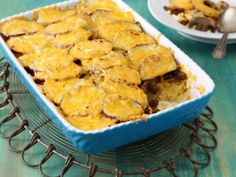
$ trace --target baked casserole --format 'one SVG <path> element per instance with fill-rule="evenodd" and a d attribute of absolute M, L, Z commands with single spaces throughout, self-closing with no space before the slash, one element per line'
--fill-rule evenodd
<path fill-rule="evenodd" d="M 159 44 L 156 38 L 146 33 L 135 19 L 131 12 L 125 12 L 121 9 L 111 0 L 88 0 L 79 2 L 74 8 L 65 8 L 53 7 L 36 9 L 31 20 L 23 17 L 19 17 L 6 21 L 0 25 L 0 31 L 2 36 L 21 64 L 31 76 L 42 92 L 55 106 L 65 119 L 80 130 L 94 130 L 112 126 L 125 122 L 145 119 L 149 115 L 178 104 L 205 92 L 204 88 L 194 82 L 194 77 L 190 73 L 186 72 L 184 67 L 176 62 L 173 51 Z M 196 92 L 194 94 L 189 91 L 194 87 Z"/>

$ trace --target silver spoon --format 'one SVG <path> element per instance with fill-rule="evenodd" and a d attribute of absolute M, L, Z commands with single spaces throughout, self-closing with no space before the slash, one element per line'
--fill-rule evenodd
<path fill-rule="evenodd" d="M 219 30 L 224 33 L 221 39 L 217 45 L 215 49 L 212 54 L 212 56 L 216 59 L 222 59 L 225 55 L 227 42 L 228 34 L 234 32 L 236 32 L 236 7 L 228 7 L 220 16 L 217 22 Z"/>

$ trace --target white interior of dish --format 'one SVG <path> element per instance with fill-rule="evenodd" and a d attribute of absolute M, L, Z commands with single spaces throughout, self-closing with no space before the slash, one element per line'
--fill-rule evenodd
<path fill-rule="evenodd" d="M 186 34 L 191 36 L 198 37 L 205 39 L 219 39 L 222 37 L 222 33 L 218 32 L 213 33 L 209 32 L 204 32 L 193 29 L 191 29 L 179 23 L 169 14 L 164 10 L 164 7 L 169 5 L 170 0 L 148 0 L 148 5 L 151 12 L 154 17 L 161 23 L 169 27 L 178 31 Z M 235 6 L 236 8 L 236 1 L 234 0 L 223 0 L 228 3 L 232 6 Z M 236 39 L 236 33 L 231 33 L 228 38 L 229 40 Z M 218 2 L 221 0 L 210 0 L 213 2 Z"/>
<path fill-rule="evenodd" d="M 149 34 L 155 37 L 160 36 L 159 41 L 160 44 L 175 51 L 174 54 L 177 61 L 181 64 L 185 66 L 185 69 L 189 71 L 195 75 L 197 79 L 197 82 L 205 88 L 205 93 L 198 97 L 181 103 L 174 107 L 180 107 L 203 97 L 209 94 L 213 91 L 215 85 L 209 76 L 192 60 L 177 47 L 157 30 L 127 5 L 123 2 L 119 0 L 112 0 L 115 2 L 125 11 L 132 11 L 137 21 L 141 23 L 144 30 Z M 52 102 L 51 102 L 39 91 L 38 87 L 18 61 L 7 45 L 4 40 L 0 36 L 0 43 L 5 49 L 8 53 L 14 63 L 27 80 L 29 81 L 33 89 L 37 90 L 37 94 L 41 97 L 43 101 L 53 112 L 64 125 L 70 130 L 86 134 L 93 134 L 115 128 L 116 127 L 131 123 L 131 122 L 122 123 L 114 126 L 98 130 L 90 131 L 86 131 L 80 130 L 76 128 L 66 121 L 66 119 L 62 117 L 56 109 Z M 50 6 L 68 7 L 72 8 L 75 4 L 79 2 L 79 0 L 72 0 L 52 5 Z M 33 10 L 29 11 L 23 13 L 0 20 L 0 23 L 14 17 L 20 16 L 24 16 L 28 18 L 32 18 Z M 171 108 L 156 113 L 149 116 L 149 117 L 156 116 L 160 115 L 175 108 Z"/>

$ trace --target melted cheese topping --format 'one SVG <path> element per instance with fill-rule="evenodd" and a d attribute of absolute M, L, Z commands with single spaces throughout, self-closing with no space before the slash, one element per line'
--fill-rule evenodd
<path fill-rule="evenodd" d="M 70 54 L 76 58 L 83 60 L 84 59 L 89 59 L 97 57 L 102 56 L 109 53 L 112 49 L 113 48 L 112 44 L 104 40 L 100 39 L 101 40 L 85 41 L 81 41 L 79 42 L 71 49 Z"/>
<path fill-rule="evenodd" d="M 141 79 L 139 73 L 136 71 L 131 69 L 126 66 L 114 66 L 116 67 L 112 67 L 106 70 L 104 74 L 105 79 L 112 80 L 110 81 L 125 83 L 125 84 L 138 85 L 141 83 Z"/>
<path fill-rule="evenodd" d="M 101 85 L 101 86 L 107 93 L 112 94 L 117 94 L 124 98 L 130 99 L 133 100 L 141 105 L 142 105 L 143 108 L 146 108 L 148 104 L 147 97 L 143 90 L 136 86 L 128 86 L 128 85 L 115 82 L 109 80 L 105 80 Z"/>
<path fill-rule="evenodd" d="M 162 56 L 157 55 L 153 55 L 145 59 L 142 63 L 140 67 L 140 73 L 142 80 L 147 80 L 156 78 L 158 76 L 164 75 L 164 74 L 177 69 L 177 66 L 172 55 L 165 56 L 162 58 L 161 58 Z"/>
<path fill-rule="evenodd" d="M 103 99 L 107 96 L 106 95 L 103 89 L 100 89 L 96 87 L 92 86 L 82 86 L 65 95 L 61 103 L 61 107 L 63 111 L 66 115 L 86 116 L 87 116 L 91 113 L 100 112 L 102 104 Z"/>
<path fill-rule="evenodd" d="M 80 13 L 88 14 L 89 15 L 97 11 L 98 10 L 103 10 L 116 12 L 120 12 L 120 10 L 116 4 L 113 7 L 114 2 L 113 2 L 109 0 L 110 1 L 110 5 L 109 5 L 106 3 L 102 2 L 98 4 L 93 4 L 97 2 L 95 1 L 92 2 L 92 1 L 85 4 L 83 3 L 76 4 L 76 10 Z"/>
<path fill-rule="evenodd" d="M 148 35 L 144 33 L 133 31 L 123 31 L 118 33 L 113 37 L 112 41 L 114 46 L 114 47 L 126 50 L 129 50 L 136 46 L 141 45 L 150 44 L 154 44 L 155 42 L 155 40 L 151 37 Z"/>
<path fill-rule="evenodd" d="M 81 67 L 73 63 L 70 63 L 69 65 L 65 67 L 53 68 L 51 70 L 47 69 L 44 70 L 36 73 L 35 78 L 44 79 L 48 79 L 61 80 L 73 78 L 79 77 L 83 72 Z M 30 66 L 32 66 L 31 64 Z"/>
<path fill-rule="evenodd" d="M 91 32 L 86 30 L 82 28 L 80 28 L 75 31 L 63 34 L 58 35 L 49 42 L 51 42 L 53 46 L 60 48 L 67 48 L 72 47 L 72 46 L 80 41 L 86 41 L 92 34 Z"/>
<path fill-rule="evenodd" d="M 141 106 L 137 103 L 130 99 L 123 99 L 118 95 L 110 95 L 104 100 L 103 109 L 103 113 L 118 120 L 123 122 L 127 121 L 132 120 L 132 117 L 140 117 L 142 116 L 144 112 Z"/>
<path fill-rule="evenodd" d="M 71 80 L 60 81 L 50 80 L 46 80 L 43 86 L 43 91 L 49 99 L 58 104 L 61 102 L 63 96 L 67 93 L 75 89 L 77 85 L 77 83 L 81 80 L 79 79 L 69 79 Z"/>
<path fill-rule="evenodd" d="M 69 17 L 67 20 L 63 21 L 53 24 L 50 25 L 45 28 L 45 33 L 51 35 L 61 34 L 73 31 L 75 31 L 82 27 L 85 27 L 89 24 L 85 20 L 81 18 L 76 16 L 71 16 L 73 17 Z"/>
<path fill-rule="evenodd" d="M 19 57 L 18 60 L 24 67 L 30 67 L 34 62 L 34 61 L 38 59 L 38 55 L 34 53 L 29 53 L 31 54 L 26 54 Z"/>
<path fill-rule="evenodd" d="M 122 54 L 111 51 L 111 52 L 106 55 L 103 56 L 98 58 L 88 59 L 82 61 L 82 64 L 86 70 L 90 70 L 94 72 L 94 73 L 98 73 L 107 68 L 109 68 L 115 66 L 123 66 L 128 64 L 127 61 L 127 59 Z"/>
<path fill-rule="evenodd" d="M 114 12 L 103 10 L 98 10 L 94 12 L 91 16 L 92 21 L 95 26 L 97 26 L 107 23 L 117 21 L 125 21 L 133 23 L 135 22 L 134 17 L 131 12 Z"/>
<path fill-rule="evenodd" d="M 134 31 L 138 31 L 141 32 L 141 27 L 139 25 L 132 23 L 124 21 L 117 21 L 110 23 L 106 23 L 98 27 L 99 35 L 103 38 L 109 41 L 111 41 L 116 34 L 122 31 L 130 30 Z"/>
<path fill-rule="evenodd" d="M 51 24 L 62 20 L 68 18 L 68 17 L 73 15 L 77 12 L 74 10 L 69 10 L 63 11 L 61 10 L 57 7 L 49 7 L 51 8 L 46 8 L 38 9 L 34 14 L 34 18 L 37 18 L 37 23 L 45 25 Z"/>
<path fill-rule="evenodd" d="M 86 0 L 85 3 L 88 7 L 95 10 L 100 9 L 114 11 L 120 11 L 120 9 L 117 5 L 116 3 L 111 0 Z"/>
<path fill-rule="evenodd" d="M 144 46 L 139 46 L 132 49 L 128 52 L 128 56 L 131 62 L 131 67 L 139 71 L 141 76 L 142 80 L 145 80 L 152 79 L 158 76 L 164 75 L 164 74 L 177 69 L 177 67 L 172 51 L 162 46 L 152 45 L 142 45 Z"/>
<path fill-rule="evenodd" d="M 2 24 L 1 24 L 0 28 L 0 32 L 6 36 L 15 36 L 25 34 L 31 34 L 39 31 L 42 30 L 42 26 L 32 21 L 28 21 L 27 19 L 21 18 L 14 18 L 16 19 L 6 21 Z"/>
<path fill-rule="evenodd" d="M 10 48 L 14 51 L 25 54 L 30 53 L 31 53 L 39 51 L 47 45 L 52 38 L 48 36 L 46 36 L 41 33 L 35 33 L 37 34 L 30 35 L 26 35 L 17 37 L 13 37 L 8 40 L 7 43 Z"/>
<path fill-rule="evenodd" d="M 98 113 L 94 115 L 82 116 L 70 116 L 66 118 L 71 124 L 80 129 L 85 130 L 92 130 L 101 129 L 106 127 L 110 127 L 111 126 L 116 125 L 116 120 L 114 119 L 107 118 L 102 115 Z"/>
<path fill-rule="evenodd" d="M 131 65 L 133 69 L 139 70 L 141 63 L 147 58 L 152 55 L 159 55 L 162 47 L 157 45 L 141 45 L 143 46 L 138 46 L 128 51 L 128 56 L 132 64 Z M 168 53 L 170 52 L 168 51 L 167 51 Z"/>
<path fill-rule="evenodd" d="M 79 3 L 75 5 L 75 8 L 79 14 L 80 13 L 87 15 L 90 15 L 95 11 L 98 9 L 94 9 L 88 6 L 84 3 L 80 2 L 82 3 Z"/>
<path fill-rule="evenodd" d="M 74 59 L 72 56 L 67 54 L 63 49 L 52 48 L 48 48 L 46 49 L 41 51 L 39 55 L 38 54 L 38 59 L 35 60 L 29 67 L 37 71 L 43 71 L 59 69 L 67 67 L 73 63 Z"/>

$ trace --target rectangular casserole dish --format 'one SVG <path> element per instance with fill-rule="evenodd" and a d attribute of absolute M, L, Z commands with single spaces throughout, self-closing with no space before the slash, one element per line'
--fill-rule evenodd
<path fill-rule="evenodd" d="M 91 154 L 107 151 L 126 144 L 144 139 L 150 136 L 164 131 L 177 126 L 185 122 L 193 120 L 199 115 L 206 105 L 212 94 L 214 89 L 214 83 L 206 73 L 194 62 L 169 40 L 165 36 L 161 35 L 159 41 L 160 44 L 173 50 L 176 59 L 184 68 L 195 76 L 196 76 L 197 82 L 205 88 L 205 93 L 198 97 L 177 105 L 175 107 L 158 112 L 149 116 L 146 121 L 143 120 L 126 122 L 111 127 L 93 131 L 85 131 L 77 129 L 67 122 L 58 112 L 52 102 L 49 101 L 40 91 L 38 87 L 18 61 L 1 36 L 0 39 L 1 48 L 9 63 L 16 72 L 22 82 L 34 97 L 37 103 L 44 112 L 63 132 L 69 141 L 73 143 L 76 148 L 86 153 Z M 140 22 L 145 32 L 155 37 L 159 36 L 160 32 L 156 29 L 123 2 L 119 0 L 113 0 L 125 11 L 131 11 L 135 17 L 136 21 Z M 73 7 L 80 0 L 72 0 L 52 5 L 50 6 L 69 7 Z M 24 16 L 28 18 L 32 18 L 33 10 L 0 20 L 0 23 L 18 16 Z"/>

